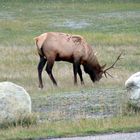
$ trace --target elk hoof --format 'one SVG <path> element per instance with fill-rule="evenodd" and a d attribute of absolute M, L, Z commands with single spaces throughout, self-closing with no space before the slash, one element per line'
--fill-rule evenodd
<path fill-rule="evenodd" d="M 81 85 L 85 85 L 84 81 L 81 81 Z"/>
<path fill-rule="evenodd" d="M 42 89 L 43 89 L 43 85 L 39 85 L 39 88 Z"/>
<path fill-rule="evenodd" d="M 54 86 L 57 87 L 57 83 L 53 83 Z"/>

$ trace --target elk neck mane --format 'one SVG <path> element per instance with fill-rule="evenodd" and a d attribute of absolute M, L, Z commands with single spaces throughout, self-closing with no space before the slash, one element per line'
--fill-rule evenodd
<path fill-rule="evenodd" d="M 95 82 L 97 79 L 99 72 L 100 74 L 101 68 L 101 67 L 93 50 L 91 47 L 89 47 L 88 56 L 87 60 L 85 64 L 83 64 L 84 70 L 87 74 L 88 73 L 92 81 Z"/>
<path fill-rule="evenodd" d="M 88 57 L 87 61 L 87 65 L 90 65 L 88 66 L 95 70 L 99 70 L 101 67 L 99 64 L 98 60 L 95 53 L 93 49 L 92 48 L 88 51 L 90 51 Z"/>

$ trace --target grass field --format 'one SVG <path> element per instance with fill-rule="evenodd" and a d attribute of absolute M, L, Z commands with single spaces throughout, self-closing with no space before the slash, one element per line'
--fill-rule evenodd
<path fill-rule="evenodd" d="M 139 0 L 67 0 L 21 0 L 23 1 L 15 0 L 0 0 L 0 53 L 1 51 L 0 60 L 0 81 L 11 81 L 22 86 L 30 93 L 31 97 L 36 98 L 43 95 L 65 94 L 65 92 L 69 92 L 85 90 L 117 88 L 119 90 L 124 89 L 124 81 L 133 73 L 139 71 L 140 65 L 140 49 L 139 51 L 140 43 L 140 4 Z M 37 65 L 39 60 L 33 38 L 47 31 L 57 31 L 78 34 L 82 35 L 95 49 L 98 53 L 97 56 L 101 64 L 107 63 L 107 66 L 111 65 L 118 55 L 119 53 L 123 51 L 123 59 L 117 63 L 117 68 L 110 71 L 114 78 L 103 78 L 100 82 L 93 84 L 89 79 L 88 75 L 84 74 L 85 86 L 78 85 L 77 87 L 73 86 L 73 79 L 72 64 L 61 62 L 55 64 L 53 71 L 58 83 L 58 88 L 53 87 L 51 82 L 45 71 L 43 72 L 44 90 L 38 90 Z M 0 131 L 0 138 L 7 132 L 7 137 L 11 135 L 10 130 Z M 25 131 L 15 127 L 12 132 L 13 136 L 15 134 L 19 135 L 17 131 Z M 48 128 L 38 126 L 44 134 Z M 52 133 L 52 130 L 48 130 L 46 136 Z M 137 124 L 139 121 L 139 116 L 137 116 Z M 25 137 L 29 137 L 28 136 L 24 133 Z M 72 133 L 68 131 L 66 134 Z M 84 127 L 82 131 L 84 134 Z M 33 133 L 32 129 L 30 132 Z"/>

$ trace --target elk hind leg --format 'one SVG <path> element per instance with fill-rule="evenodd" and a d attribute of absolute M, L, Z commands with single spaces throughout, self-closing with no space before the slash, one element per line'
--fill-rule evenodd
<path fill-rule="evenodd" d="M 42 71 L 45 65 L 47 60 L 44 58 L 45 57 L 40 55 L 40 60 L 38 66 L 38 74 L 39 84 L 39 88 L 43 88 L 42 75 Z"/>

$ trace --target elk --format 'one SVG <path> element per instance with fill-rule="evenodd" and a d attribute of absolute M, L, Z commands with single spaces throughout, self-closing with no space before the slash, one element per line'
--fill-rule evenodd
<path fill-rule="evenodd" d="M 57 85 L 57 83 L 52 73 L 52 69 L 55 61 L 64 61 L 69 62 L 73 64 L 74 80 L 74 84 L 77 84 L 77 74 L 78 74 L 80 78 L 81 84 L 85 84 L 82 76 L 82 71 L 80 66 L 83 65 L 83 66 L 85 73 L 89 74 L 90 78 L 93 82 L 98 81 L 102 78 L 103 74 L 107 77 L 107 74 L 111 76 L 107 71 L 112 68 L 113 68 L 115 64 L 120 58 L 121 54 L 118 57 L 115 62 L 111 66 L 106 69 L 105 70 L 106 64 L 101 66 L 98 61 L 97 56 L 96 58 L 96 53 L 93 49 L 86 41 L 83 37 L 79 35 L 75 35 L 58 32 L 46 32 L 48 33 L 44 33 L 39 36 L 34 38 L 37 49 L 40 59 L 38 66 L 38 74 L 39 84 L 39 88 L 43 88 L 42 75 L 42 71 L 47 61 L 46 69 L 46 73 L 47 72 L 54 85 L 58 86 Z"/>

